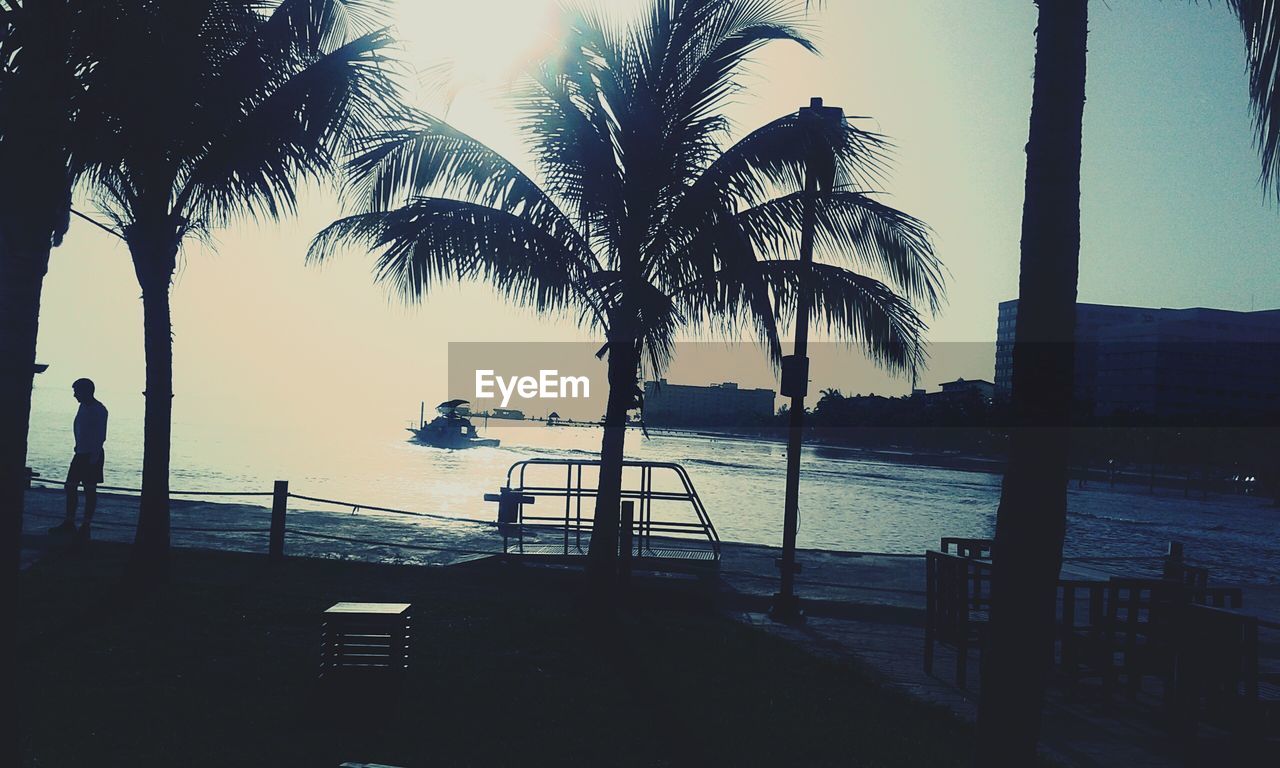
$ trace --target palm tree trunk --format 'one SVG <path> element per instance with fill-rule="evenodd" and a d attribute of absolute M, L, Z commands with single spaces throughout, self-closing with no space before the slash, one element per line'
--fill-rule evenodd
<path fill-rule="evenodd" d="M 605 595 L 611 588 L 616 574 L 618 558 L 618 534 L 621 489 L 627 416 L 635 401 L 634 393 L 639 364 L 639 354 L 635 342 L 611 340 L 609 348 L 608 370 L 609 388 L 601 450 L 601 460 L 593 528 L 588 555 L 587 570 L 588 581 L 595 590 Z"/>
<path fill-rule="evenodd" d="M 978 751 L 983 765 L 1033 765 L 1054 633 L 1056 587 L 1065 533 L 1067 484 L 1069 477 L 1069 425 L 1073 393 L 1075 312 L 1080 234 L 1079 204 L 1082 122 L 1085 96 L 1087 0 L 1038 0 L 1039 16 L 1023 219 L 1020 288 L 1014 351 L 1012 401 L 1015 422 L 997 521 L 990 632 L 984 657 L 978 727 Z"/>
<path fill-rule="evenodd" d="M 43 247 L 15 248 L 0 235 L 0 513 L 2 517 L 3 575 L 0 580 L 0 609 L 10 616 L 18 615 L 18 586 L 26 475 L 26 458 L 41 290 L 49 258 L 47 237 Z M 17 692 L 15 639 L 13 631 L 5 631 L 0 646 L 0 688 Z M 16 761 L 19 750 L 14 718 L 6 716 L 0 732 L 0 759 Z"/>
<path fill-rule="evenodd" d="M 170 467 L 173 363 L 170 300 L 170 286 L 176 260 L 176 245 L 143 245 L 138 250 L 131 241 L 136 271 L 142 291 L 144 316 L 145 394 L 142 490 L 133 561 L 134 574 L 143 585 L 167 578 L 170 540 L 169 472 Z"/>

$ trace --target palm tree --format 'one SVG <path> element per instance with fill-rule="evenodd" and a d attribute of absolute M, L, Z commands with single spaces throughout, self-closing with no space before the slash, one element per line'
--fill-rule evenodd
<path fill-rule="evenodd" d="M 1014 345 L 1012 403 L 1016 428 L 1010 435 L 1009 457 L 997 519 L 989 648 L 984 660 L 978 727 L 979 752 L 992 765 L 1029 765 L 1034 762 L 1047 670 L 1044 662 L 1052 650 L 1056 584 L 1065 536 L 1070 411 L 1074 365 L 1073 343 L 1080 234 L 1079 214 L 1081 141 L 1085 91 L 1088 0 L 1036 0 L 1039 16 L 1023 220 L 1019 303 Z M 1244 32 L 1263 180 L 1280 194 L 1280 21 L 1275 0 L 1226 0 L 1225 4 L 1239 17 Z"/>
<path fill-rule="evenodd" d="M 3 516 L 3 611 L 15 607 L 25 476 L 25 461 L 41 287 L 51 249 L 65 233 L 70 205 L 69 153 L 64 126 L 70 123 L 77 80 L 76 53 L 70 44 L 72 36 L 64 33 L 74 15 L 68 3 L 22 3 L 0 0 L 0 165 L 8 179 L 23 178 L 26 184 L 0 183 L 0 509 Z"/>
<path fill-rule="evenodd" d="M 141 504 L 135 546 L 137 575 L 163 575 L 169 547 L 169 472 L 173 366 L 169 290 L 183 243 L 241 216 L 274 219 L 295 209 L 297 182 L 335 170 L 334 158 L 348 138 L 382 124 L 396 92 L 384 66 L 389 35 L 373 27 L 380 3 L 361 0 L 285 0 L 266 8 L 260 0 L 191 0 L 169 3 L 121 1 L 121 19 L 111 53 L 97 63 L 90 78 L 95 120 L 90 179 L 85 186 L 127 242 L 142 293 L 146 365 L 145 434 Z"/>
<path fill-rule="evenodd" d="M 18 580 L 26 478 L 25 465 L 41 291 L 52 248 L 59 245 L 68 227 L 73 186 L 80 169 L 75 157 L 76 119 L 84 94 L 84 80 L 106 16 L 104 8 L 81 0 L 0 0 L 0 167 L 6 178 L 0 186 L 0 518 L 0 610 L 14 616 L 18 608 Z M 12 718 L 4 718 L 0 734 L 0 753 L 16 764 L 18 743 Z M 11 681 L 16 649 L 10 632 L 0 642 L 4 679 Z"/>
<path fill-rule="evenodd" d="M 516 101 L 540 182 L 473 138 L 428 115 L 368 142 L 350 164 L 364 211 L 331 224 L 313 243 L 311 258 L 326 259 L 343 243 L 357 242 L 379 252 L 374 275 L 412 302 L 440 280 L 487 280 L 511 301 L 545 311 L 574 311 L 585 326 L 604 335 L 609 385 L 598 494 L 587 568 L 594 585 L 609 585 L 614 569 L 627 412 L 639 407 L 637 380 L 643 367 L 658 372 L 667 364 L 680 329 L 712 327 L 726 333 L 750 328 L 776 361 L 780 357 L 779 322 L 792 320 L 801 290 L 813 296 L 812 314 L 890 369 L 907 370 L 920 363 L 923 324 L 916 304 L 935 310 L 940 300 L 942 279 L 925 224 L 878 201 L 870 189 L 878 180 L 888 151 L 884 139 L 841 122 L 829 125 L 790 113 L 725 146 L 728 122 L 720 110 L 735 92 L 752 54 L 776 40 L 814 48 L 797 27 L 804 5 L 786 0 L 654 0 L 643 22 L 624 28 L 593 12 L 570 15 L 561 47 L 524 77 Z M 823 261 L 804 274 L 793 259 L 806 206 L 804 176 L 811 162 L 822 164 L 823 187 L 812 194 Z"/>

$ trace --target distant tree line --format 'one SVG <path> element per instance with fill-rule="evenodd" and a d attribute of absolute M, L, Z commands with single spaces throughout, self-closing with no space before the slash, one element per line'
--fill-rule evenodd
<path fill-rule="evenodd" d="M 1007 407 L 990 404 L 977 392 L 936 395 L 886 397 L 873 394 L 846 396 L 840 390 L 828 389 L 822 392 L 809 420 L 815 438 L 824 442 L 871 448 L 895 447 L 919 451 L 958 451 L 980 455 L 1001 455 L 1005 449 L 1007 433 Z"/>
<path fill-rule="evenodd" d="M 1075 403 L 1071 426 L 1071 458 L 1076 478 L 1128 476 L 1129 480 L 1144 479 L 1151 484 L 1191 486 L 1198 491 L 1280 494 L 1280 413 L 1232 414 L 1202 413 L 1168 417 L 1133 411 L 1095 415 L 1087 403 Z M 894 449 L 928 453 L 949 452 L 1003 459 L 1007 452 L 1013 418 L 1007 400 L 988 401 L 977 392 L 887 397 L 873 394 L 846 396 L 838 389 L 826 389 L 811 412 L 808 424 L 813 441 L 869 449 Z M 780 432 L 786 428 L 786 408 L 782 408 L 764 432 Z"/>

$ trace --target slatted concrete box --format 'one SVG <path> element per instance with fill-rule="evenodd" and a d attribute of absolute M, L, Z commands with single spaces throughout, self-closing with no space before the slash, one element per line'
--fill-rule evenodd
<path fill-rule="evenodd" d="M 322 634 L 321 677 L 381 675 L 396 677 L 402 676 L 408 670 L 412 645 L 411 604 L 393 603 L 339 602 L 325 611 L 323 617 Z"/>

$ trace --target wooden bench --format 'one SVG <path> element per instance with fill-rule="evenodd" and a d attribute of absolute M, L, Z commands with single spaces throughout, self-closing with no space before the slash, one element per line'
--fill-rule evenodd
<path fill-rule="evenodd" d="M 1243 592 L 1241 588 L 1235 587 L 1193 587 L 1188 590 L 1188 598 L 1191 603 L 1218 608 L 1239 609 L 1243 604 Z"/>
<path fill-rule="evenodd" d="M 1165 580 L 1177 581 L 1192 589 L 1202 589 L 1208 586 L 1209 570 L 1204 567 L 1187 565 L 1179 560 L 1166 558 L 1162 568 L 1162 573 Z"/>
<path fill-rule="evenodd" d="M 1243 590 L 1235 587 L 1190 587 L 1180 580 L 1115 578 L 1104 581 L 1087 579 L 1060 579 L 1061 617 L 1059 624 L 1059 638 L 1061 642 L 1061 668 L 1073 684 L 1077 684 L 1086 669 L 1101 677 L 1105 690 L 1114 687 L 1122 675 L 1130 696 L 1136 695 L 1144 677 L 1155 676 L 1161 679 L 1166 697 L 1172 694 L 1177 683 L 1175 670 L 1182 613 L 1189 604 L 1223 608 L 1240 608 L 1243 602 Z M 1082 597 L 1087 603 L 1082 617 L 1079 603 Z"/>
<path fill-rule="evenodd" d="M 955 549 L 955 554 L 961 557 L 979 559 L 990 559 L 993 545 L 993 539 L 953 537 L 942 537 L 940 543 L 940 551 L 944 554 L 953 554 L 951 550 Z"/>
<path fill-rule="evenodd" d="M 1231 735 L 1230 753 L 1250 753 L 1270 736 L 1275 738 L 1276 720 L 1280 715 L 1280 673 L 1259 670 L 1259 619 L 1233 610 L 1191 603 L 1183 611 L 1179 637 L 1177 671 L 1178 682 L 1177 701 L 1178 724 L 1188 738 L 1195 738 L 1198 723 L 1205 722 L 1225 728 Z"/>
<path fill-rule="evenodd" d="M 1106 631 L 1106 594 L 1109 583 L 1103 579 L 1060 578 L 1058 582 L 1060 613 L 1057 627 L 1060 646 L 1060 669 L 1069 679 L 1073 686 L 1079 682 L 1082 668 L 1088 663 L 1100 672 L 1104 667 L 1101 638 Z M 1104 663 L 1109 664 L 1110 660 L 1108 655 Z"/>
<path fill-rule="evenodd" d="M 1123 674 L 1129 697 L 1136 697 L 1144 677 L 1155 676 L 1162 681 L 1166 701 L 1171 701 L 1175 681 L 1176 637 L 1179 612 L 1187 601 L 1187 595 L 1181 584 L 1160 579 L 1112 578 L 1109 583 L 1106 627 L 1108 648 L 1116 663 L 1106 670 L 1105 679 L 1109 686 L 1115 683 L 1117 674 Z"/>

